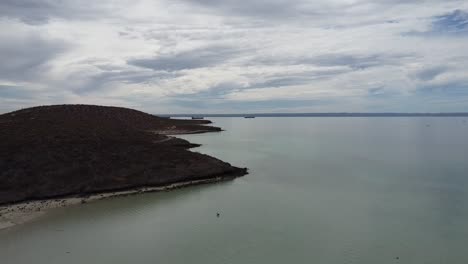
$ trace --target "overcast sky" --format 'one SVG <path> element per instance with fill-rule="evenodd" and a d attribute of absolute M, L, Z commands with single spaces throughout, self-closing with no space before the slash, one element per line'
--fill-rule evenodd
<path fill-rule="evenodd" d="M 124 106 L 155 113 L 305 112 L 441 112 L 468 111 L 468 1 L 464 0 L 219 0 L 113 0 L 87 1 L 65 0 L 0 0 L 0 113 L 24 107 L 47 104 L 78 103 Z"/>

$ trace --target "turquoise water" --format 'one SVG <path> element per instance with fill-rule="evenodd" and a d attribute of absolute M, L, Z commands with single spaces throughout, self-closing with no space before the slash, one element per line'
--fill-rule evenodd
<path fill-rule="evenodd" d="M 236 165 L 249 167 L 251 174 L 231 182 L 192 187 L 175 191 L 117 198 L 56 210 L 33 222 L 0 232 L 0 264 L 35 263 L 205 263 L 338 263 L 383 264 L 387 263 L 468 264 L 468 125 L 465 118 L 398 118 L 212 118 L 216 125 L 223 127 L 226 131 L 222 133 L 182 136 L 203 146 L 194 150 L 215 156 Z"/>

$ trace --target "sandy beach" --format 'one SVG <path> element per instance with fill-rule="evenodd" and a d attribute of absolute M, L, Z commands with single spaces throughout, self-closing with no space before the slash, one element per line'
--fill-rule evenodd
<path fill-rule="evenodd" d="M 49 199 L 28 201 L 24 202 L 1 206 L 0 207 L 0 230 L 8 228 L 35 220 L 44 215 L 51 210 L 68 206 L 78 206 L 82 204 L 109 198 L 114 197 L 132 195 L 150 192 L 166 191 L 189 186 L 212 183 L 227 180 L 234 179 L 231 177 L 217 177 L 217 178 L 198 180 L 171 184 L 166 186 L 137 188 L 121 191 L 100 193 L 82 197 L 72 196 L 74 197 L 68 197 Z"/>

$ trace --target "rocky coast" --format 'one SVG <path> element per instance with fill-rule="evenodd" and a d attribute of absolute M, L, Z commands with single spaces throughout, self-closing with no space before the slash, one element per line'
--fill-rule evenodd
<path fill-rule="evenodd" d="M 88 202 L 115 196 L 167 190 L 197 184 L 201 184 L 232 179 L 247 174 L 247 168 L 239 168 L 210 156 L 189 150 L 197 145 L 170 135 L 193 133 L 220 132 L 220 128 L 208 125 L 210 120 L 183 120 L 162 118 L 135 110 L 125 108 L 88 105 L 56 105 L 30 108 L 0 115 L 0 229 L 23 223 L 44 213 L 47 209 Z"/>

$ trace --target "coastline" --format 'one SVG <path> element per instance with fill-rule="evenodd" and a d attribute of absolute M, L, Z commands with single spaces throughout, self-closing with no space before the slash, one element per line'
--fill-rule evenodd
<path fill-rule="evenodd" d="M 174 183 L 162 186 L 152 187 L 141 187 L 118 191 L 112 191 L 92 194 L 83 197 L 77 196 L 60 197 L 48 199 L 34 200 L 4 205 L 0 205 L 0 231 L 35 220 L 46 214 L 50 210 L 97 201 L 114 197 L 118 197 L 153 192 L 157 192 L 168 191 L 180 188 L 198 185 L 220 182 L 232 180 L 238 177 L 235 175 L 227 175 L 223 176 L 219 176 L 214 178 L 204 179 Z"/>
<path fill-rule="evenodd" d="M 206 126 L 212 122 L 208 120 L 194 120 L 165 119 L 136 110 L 126 108 L 90 105 L 53 105 L 28 108 L 0 115 L 0 186 L 0 230 L 28 222 L 45 214 L 48 210 L 112 197 L 149 192 L 164 191 L 182 187 L 228 180 L 248 174 L 247 169 L 237 167 L 211 156 L 189 150 L 200 145 L 174 136 L 184 134 L 194 134 L 224 131 L 220 127 Z"/>

